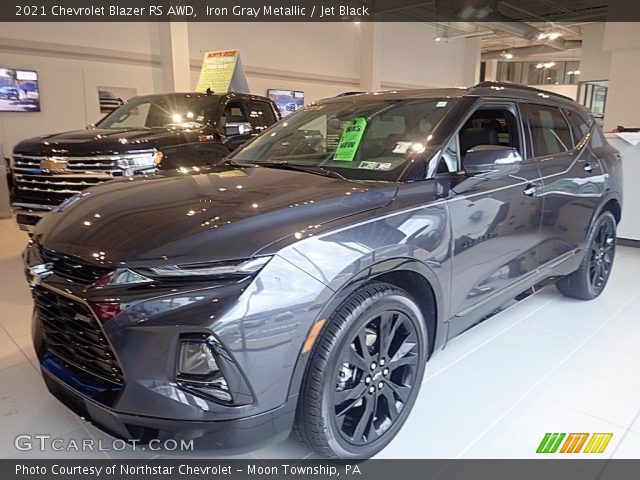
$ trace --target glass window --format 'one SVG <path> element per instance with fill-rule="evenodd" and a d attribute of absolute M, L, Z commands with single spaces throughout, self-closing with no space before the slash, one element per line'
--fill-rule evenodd
<path fill-rule="evenodd" d="M 427 150 L 428 137 L 441 119 L 458 99 L 378 100 L 373 95 L 371 100 L 354 102 L 345 97 L 344 101 L 309 106 L 286 117 L 270 133 L 258 137 L 233 155 L 234 161 L 264 165 L 287 163 L 291 166 L 318 168 L 333 171 L 351 180 L 395 181 L 404 170 L 409 160 Z"/>
<path fill-rule="evenodd" d="M 247 104 L 249 112 L 249 121 L 256 132 L 261 132 L 277 121 L 275 114 L 272 107 L 269 103 L 258 101 L 248 101 Z"/>
<path fill-rule="evenodd" d="M 217 102 L 218 97 L 210 96 L 168 95 L 169 96 L 145 97 L 137 97 L 116 109 L 99 122 L 97 126 L 101 128 L 113 129 L 122 128 L 156 128 L 160 129 L 173 128 L 201 128 L 206 125 L 210 118 L 210 111 Z"/>
<path fill-rule="evenodd" d="M 241 100 L 232 100 L 226 104 L 223 116 L 224 116 L 224 123 L 227 124 L 244 123 L 248 123 L 248 120 L 243 108 Z"/>
<path fill-rule="evenodd" d="M 583 118 L 580 114 L 573 110 L 565 110 L 565 115 L 570 125 L 573 134 L 574 142 L 574 146 L 580 143 L 589 132 L 590 130 L 590 125 L 588 121 Z"/>
<path fill-rule="evenodd" d="M 540 156 L 551 155 L 568 151 L 573 148 L 571 135 L 569 127 L 560 110 L 556 107 L 528 104 L 524 104 L 523 109 L 530 131 L 534 156 L 538 157 Z"/>

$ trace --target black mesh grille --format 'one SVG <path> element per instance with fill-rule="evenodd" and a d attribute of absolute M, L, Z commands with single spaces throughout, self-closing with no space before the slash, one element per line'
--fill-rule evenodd
<path fill-rule="evenodd" d="M 63 278 L 68 279 L 81 284 L 89 285 L 108 274 L 112 270 L 109 268 L 96 266 L 75 258 L 64 255 L 45 249 L 41 249 L 41 258 L 46 263 L 51 263 L 55 274 Z"/>
<path fill-rule="evenodd" d="M 88 373 L 117 384 L 123 384 L 124 380 L 121 368 L 96 318 L 86 305 L 42 287 L 35 287 L 33 290 L 38 318 L 41 324 L 48 350 L 62 360 Z"/>

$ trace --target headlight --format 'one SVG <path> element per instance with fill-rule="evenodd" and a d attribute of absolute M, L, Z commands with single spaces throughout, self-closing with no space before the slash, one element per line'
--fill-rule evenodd
<path fill-rule="evenodd" d="M 173 265 L 162 267 L 123 268 L 117 269 L 95 282 L 92 286 L 127 285 L 148 283 L 154 281 L 163 282 L 208 281 L 217 282 L 240 282 L 255 275 L 271 260 L 271 256 L 225 262 L 219 262 L 207 264 Z"/>
<path fill-rule="evenodd" d="M 252 259 L 204 264 L 177 265 L 162 267 L 152 267 L 136 269 L 142 276 L 156 278 L 159 280 L 170 278 L 219 279 L 240 279 L 245 277 L 252 276 L 259 272 L 270 260 L 272 256 L 265 256 Z"/>
<path fill-rule="evenodd" d="M 119 155 L 116 160 L 117 166 L 125 171 L 125 173 L 132 173 L 138 170 L 143 170 L 157 167 L 161 163 L 163 156 L 162 152 L 156 151 L 154 150 L 153 152 L 136 154 Z"/>

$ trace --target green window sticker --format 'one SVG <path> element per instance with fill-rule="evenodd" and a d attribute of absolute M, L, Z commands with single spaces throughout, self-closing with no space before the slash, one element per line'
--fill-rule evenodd
<path fill-rule="evenodd" d="M 351 122 L 345 129 L 342 134 L 337 148 L 332 159 L 335 161 L 344 161 L 349 162 L 353 161 L 357 153 L 360 144 L 367 126 L 367 120 L 363 117 L 358 117 Z"/>

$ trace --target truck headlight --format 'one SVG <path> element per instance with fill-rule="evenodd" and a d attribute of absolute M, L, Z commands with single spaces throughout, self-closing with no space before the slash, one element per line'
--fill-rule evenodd
<path fill-rule="evenodd" d="M 163 158 L 163 152 L 153 150 L 153 152 L 143 153 L 136 153 L 119 155 L 116 161 L 117 166 L 125 171 L 125 173 L 148 169 L 156 168 L 161 162 Z"/>

